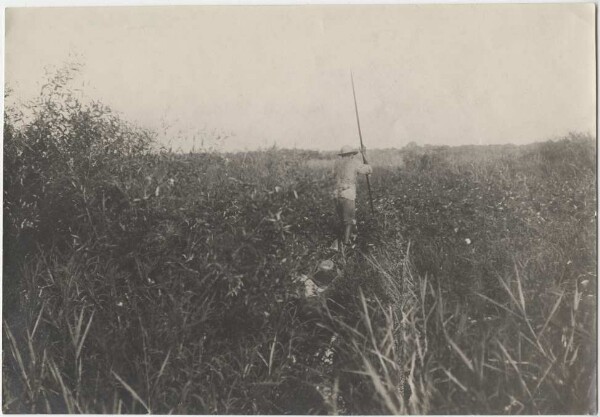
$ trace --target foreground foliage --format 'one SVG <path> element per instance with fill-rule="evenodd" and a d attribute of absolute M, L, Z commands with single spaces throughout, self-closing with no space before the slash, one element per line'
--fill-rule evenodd
<path fill-rule="evenodd" d="M 48 92 L 34 108 L 34 118 L 20 125 L 12 116 L 5 119 L 5 139 L 3 412 L 160 413 L 353 413 L 586 413 L 595 411 L 596 261 L 595 141 L 577 135 L 558 141 L 519 147 L 412 148 L 398 153 L 399 162 L 377 163 L 372 179 L 377 214 L 374 219 L 359 210 L 361 236 L 357 249 L 340 254 L 327 250 L 336 230 L 326 158 L 314 164 L 315 152 L 272 150 L 233 155 L 151 152 L 152 134 L 125 124 L 100 104 L 83 104 L 59 88 Z M 321 299 L 305 299 L 300 276 L 313 274 L 320 260 L 333 259 L 341 273 Z"/>

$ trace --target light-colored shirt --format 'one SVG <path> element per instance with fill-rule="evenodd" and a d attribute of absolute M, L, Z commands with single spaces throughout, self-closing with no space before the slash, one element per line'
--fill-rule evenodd
<path fill-rule="evenodd" d="M 356 180 L 357 174 L 371 174 L 372 170 L 371 166 L 363 163 L 356 157 L 343 157 L 336 160 L 334 166 L 335 186 L 334 193 L 334 197 L 339 198 L 339 197 L 351 200 L 355 200 L 356 196 Z"/>

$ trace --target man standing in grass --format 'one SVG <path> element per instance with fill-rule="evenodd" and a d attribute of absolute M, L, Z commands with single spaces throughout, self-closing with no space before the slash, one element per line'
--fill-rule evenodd
<path fill-rule="evenodd" d="M 344 244 L 349 244 L 352 231 L 356 229 L 355 207 L 356 189 L 356 180 L 357 174 L 371 174 L 372 170 L 371 166 L 362 162 L 356 157 L 359 151 L 349 146 L 343 146 L 339 154 L 340 158 L 335 163 L 334 167 L 335 185 L 334 196 L 336 200 L 336 207 L 342 226 L 341 233 Z"/>

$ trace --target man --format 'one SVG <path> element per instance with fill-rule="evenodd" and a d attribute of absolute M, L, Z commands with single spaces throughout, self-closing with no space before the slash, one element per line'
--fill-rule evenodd
<path fill-rule="evenodd" d="M 344 244 L 349 244 L 352 231 L 356 229 L 355 209 L 356 187 L 356 180 L 357 174 L 371 174 L 372 170 L 371 166 L 363 163 L 356 157 L 359 151 L 349 146 L 343 146 L 339 154 L 340 158 L 335 163 L 334 167 L 335 185 L 334 196 L 336 200 L 336 206 L 339 217 L 342 224 L 342 234 Z"/>

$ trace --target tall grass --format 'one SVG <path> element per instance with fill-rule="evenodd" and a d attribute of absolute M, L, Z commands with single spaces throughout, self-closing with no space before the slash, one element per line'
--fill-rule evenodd
<path fill-rule="evenodd" d="M 596 409 L 595 372 L 587 365 L 594 362 L 596 323 L 594 311 L 596 304 L 596 217 L 594 143 L 588 136 L 572 135 L 564 140 L 527 147 L 509 156 L 471 155 L 470 163 L 455 163 L 449 155 L 444 158 L 446 162 L 432 171 L 407 172 L 398 183 L 385 182 L 385 187 L 393 197 L 383 201 L 382 211 L 401 209 L 402 233 L 415 239 L 412 259 L 421 281 L 427 280 L 424 309 L 437 319 L 426 328 L 435 389 L 432 402 L 438 412 L 513 413 L 589 413 Z"/>
<path fill-rule="evenodd" d="M 5 115 L 5 140 L 3 412 L 11 413 L 258 413 L 267 414 L 588 413 L 596 410 L 594 362 L 596 326 L 595 169 L 593 140 L 582 136 L 524 147 L 407 149 L 380 160 L 372 177 L 377 217 L 368 218 L 363 194 L 358 195 L 360 241 L 355 249 L 335 253 L 328 248 L 336 235 L 328 157 L 307 151 L 269 150 L 239 154 L 198 153 L 185 155 L 152 150 L 153 134 L 126 124 L 102 105 L 77 101 L 68 90 L 69 73 L 59 73 L 21 121 L 16 110 Z M 332 259 L 340 273 L 321 297 L 305 298 L 301 276 L 312 276 L 322 259 Z"/>

